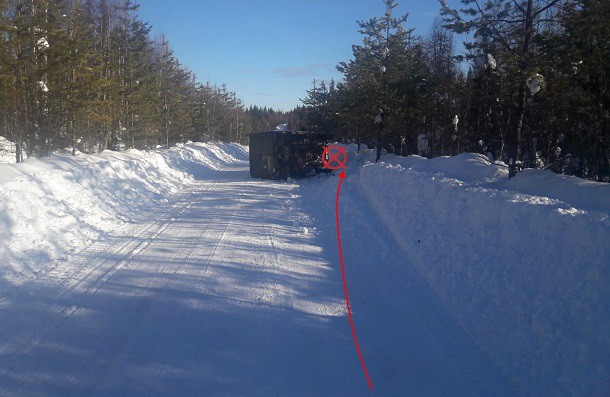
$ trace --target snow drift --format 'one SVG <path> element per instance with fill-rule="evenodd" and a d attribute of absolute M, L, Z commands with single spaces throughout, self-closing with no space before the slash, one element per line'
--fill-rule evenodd
<path fill-rule="evenodd" d="M 166 150 L 158 150 L 147 152 L 132 150 L 120 153 L 107 151 L 97 155 L 56 155 L 43 160 L 29 159 L 19 164 L 0 164 L 0 264 L 0 276 L 14 283 L 20 283 L 43 271 L 52 261 L 61 259 L 81 249 L 92 241 L 111 231 L 126 227 L 143 212 L 159 211 L 170 196 L 179 193 L 184 186 L 219 167 L 219 164 L 235 161 L 230 153 L 245 152 L 241 146 L 220 144 L 214 145 L 195 144 Z"/>

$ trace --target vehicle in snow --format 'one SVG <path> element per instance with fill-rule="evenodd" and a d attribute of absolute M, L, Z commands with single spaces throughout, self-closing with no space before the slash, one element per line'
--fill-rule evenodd
<path fill-rule="evenodd" d="M 249 148 L 250 173 L 253 178 L 274 179 L 300 178 L 315 174 L 323 169 L 321 156 L 328 139 L 327 135 L 322 133 L 302 132 L 293 132 L 285 130 L 276 130 L 250 134 Z"/>

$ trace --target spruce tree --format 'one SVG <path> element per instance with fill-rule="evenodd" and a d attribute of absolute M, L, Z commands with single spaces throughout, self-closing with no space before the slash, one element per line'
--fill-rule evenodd
<path fill-rule="evenodd" d="M 404 25 L 409 14 L 397 18 L 392 15 L 397 5 L 394 0 L 384 0 L 386 11 L 383 17 L 358 22 L 359 32 L 365 36 L 362 45 L 353 46 L 353 61 L 339 63 L 338 70 L 344 74 L 344 83 L 341 87 L 342 96 L 348 99 L 348 111 L 354 115 L 354 124 L 369 132 L 363 135 L 366 143 L 375 145 L 377 149 L 376 160 L 380 159 L 382 147 L 398 153 L 403 139 L 414 139 L 420 126 L 416 123 L 419 113 L 419 96 L 423 89 L 427 72 L 422 49 L 419 40 L 413 36 L 413 29 L 405 29 Z"/>
<path fill-rule="evenodd" d="M 506 72 L 512 77 L 506 81 L 516 81 L 515 87 L 510 87 L 511 102 L 515 104 L 511 110 L 511 129 L 508 139 L 510 176 L 514 176 L 519 164 L 523 159 L 524 145 L 524 131 L 527 127 L 525 118 L 528 99 L 532 97 L 527 85 L 528 80 L 537 75 L 537 66 L 541 63 L 541 59 L 536 57 L 538 50 L 537 46 L 548 14 L 553 12 L 561 4 L 560 0 L 541 1 L 537 0 L 489 0 L 484 2 L 477 0 L 460 0 L 467 8 L 459 11 L 448 7 L 445 0 L 440 0 L 443 14 L 449 28 L 459 33 L 472 33 L 474 41 L 465 44 L 471 58 L 475 60 L 479 57 L 486 57 L 490 55 L 504 63 Z M 531 160 L 533 154 L 527 153 Z"/>

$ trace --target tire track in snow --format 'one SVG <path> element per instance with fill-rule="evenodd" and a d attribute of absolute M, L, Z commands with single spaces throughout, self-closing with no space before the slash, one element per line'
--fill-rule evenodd
<path fill-rule="evenodd" d="M 130 329 L 126 329 L 121 333 L 129 335 L 120 348 L 120 354 L 113 356 L 113 360 L 105 364 L 107 371 L 101 374 L 97 382 L 93 382 L 85 394 L 103 393 L 105 385 L 109 385 L 117 376 L 117 372 L 127 360 L 130 352 L 134 347 L 137 329 L 149 322 L 153 315 L 154 307 L 161 294 L 167 281 L 177 275 L 185 275 L 192 276 L 192 274 L 182 271 L 192 258 L 201 258 L 208 246 L 193 246 L 189 239 L 173 246 L 173 252 L 165 266 L 159 268 L 155 276 L 148 279 L 145 285 L 139 285 L 143 293 L 137 296 L 133 296 L 131 300 L 142 301 L 137 303 L 136 310 L 140 316 Z M 199 229 L 198 236 L 202 238 L 207 235 L 211 225 L 211 220 L 207 218 L 205 223 Z M 208 192 L 212 189 L 209 187 L 202 190 L 191 191 L 190 196 L 191 200 Z M 216 252 L 226 236 L 227 224 L 214 248 L 212 255 Z M 163 389 L 163 384 L 153 383 L 150 388 L 159 391 Z M 187 211 L 181 211 L 175 222 L 180 222 Z M 207 277 L 210 268 L 206 268 L 205 272 L 201 274 L 203 278 Z M 212 214 L 220 208 L 220 204 L 213 207 Z M 188 202 L 188 210 L 193 206 L 193 202 Z M 147 290 L 154 291 L 149 295 L 145 295 Z M 179 238 L 183 233 L 178 233 Z M 137 310 L 140 306 L 143 310 Z M 101 346 L 99 350 L 105 348 Z"/>
<path fill-rule="evenodd" d="M 330 292 L 328 274 L 332 273 L 313 237 L 301 233 L 303 228 L 290 224 L 293 215 L 283 204 L 290 199 L 294 186 L 244 179 L 223 181 L 221 175 L 218 185 L 209 185 L 211 200 L 197 202 L 205 193 L 194 190 L 173 205 L 168 213 L 147 231 L 138 230 L 138 243 L 102 244 L 86 250 L 38 280 L 39 289 L 29 300 L 29 304 L 39 303 L 46 293 L 51 302 L 42 306 L 45 316 L 24 329 L 32 335 L 21 344 L 10 340 L 12 350 L 0 378 L 9 380 L 7 390 L 16 394 L 91 395 L 129 394 L 126 389 L 175 395 L 176 377 L 195 375 L 194 385 L 218 385 L 223 394 L 244 394 L 242 387 L 284 394 L 303 389 L 302 380 L 289 375 L 293 371 L 316 373 L 315 380 L 329 376 L 323 366 L 318 368 L 320 354 L 328 359 L 327 366 L 334 368 L 344 357 L 331 352 L 342 351 L 342 333 L 334 330 L 335 308 L 343 305 Z M 195 354 L 200 361 L 192 368 L 182 368 L 182 362 Z M 62 268 L 77 276 L 76 281 L 60 273 Z M 239 383 L 222 384 L 236 375 Z M 256 356 L 256 362 L 248 366 L 244 360 Z M 271 369 L 282 372 L 280 376 L 269 376 Z M 63 313 L 51 321 L 46 321 L 63 308 Z M 261 374 L 270 382 L 260 385 Z M 318 381 L 315 390 L 328 383 Z M 293 210 L 300 217 L 300 208 Z"/>
<path fill-rule="evenodd" d="M 72 316 L 76 315 L 95 295 L 113 275 L 129 264 L 131 260 L 140 254 L 145 250 L 191 207 L 192 202 L 183 197 L 190 195 L 190 191 L 187 195 L 181 195 L 171 207 L 165 211 L 161 219 L 150 221 L 143 226 L 139 225 L 122 230 L 120 235 L 97 241 L 67 262 L 71 267 L 70 272 L 66 272 L 65 263 L 58 263 L 50 270 L 39 275 L 31 282 L 30 295 L 26 302 L 30 304 L 41 304 L 35 298 L 44 298 L 45 302 L 70 301 L 69 296 L 77 291 L 82 285 L 86 286 L 78 294 L 83 300 L 74 301 L 71 305 L 62 307 L 50 318 L 42 318 L 37 321 L 37 325 L 30 325 L 31 333 L 21 333 L 11 341 L 5 339 L 4 345 L 11 351 L 18 351 L 22 354 L 28 354 Z M 93 264 L 88 255 L 90 250 L 105 256 L 94 259 Z M 114 240 L 126 238 L 128 239 L 117 248 L 113 248 Z M 207 191 L 212 188 L 215 182 L 209 182 L 203 191 Z M 4 335 L 9 329 L 5 327 L 0 331 L 0 335 Z M 49 296 L 49 292 L 53 291 L 59 287 L 58 292 Z"/>

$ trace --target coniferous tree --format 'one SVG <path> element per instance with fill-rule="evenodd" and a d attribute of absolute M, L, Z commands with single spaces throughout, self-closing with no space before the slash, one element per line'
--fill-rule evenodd
<path fill-rule="evenodd" d="M 416 140 L 423 136 L 427 143 L 426 155 L 456 154 L 465 151 L 477 151 L 510 164 L 510 175 L 514 176 L 519 166 L 535 166 L 598 180 L 610 179 L 610 114 L 608 82 L 610 58 L 610 3 L 599 0 L 488 0 L 463 0 L 466 9 L 454 10 L 442 3 L 446 26 L 436 22 L 426 40 L 418 40 L 402 28 L 385 35 L 395 2 L 385 1 L 386 17 L 358 23 L 364 36 L 363 44 L 353 46 L 353 59 L 339 64 L 337 68 L 344 76 L 331 96 L 318 84 L 308 92 L 301 113 L 307 125 L 319 127 L 324 114 L 330 115 L 330 130 L 338 140 L 362 142 L 402 154 L 419 153 Z M 451 32 L 469 33 L 464 54 L 454 55 Z M 379 108 L 383 108 L 383 129 L 375 127 L 372 122 Z"/>
<path fill-rule="evenodd" d="M 224 85 L 220 88 L 200 85 L 193 74 L 175 58 L 166 39 L 154 46 L 150 36 L 151 27 L 137 17 L 138 4 L 129 0 L 0 0 L 0 132 L 16 143 L 16 160 L 21 162 L 23 152 L 36 156 L 46 155 L 56 150 L 70 147 L 73 154 L 78 150 L 93 152 L 106 149 L 145 148 L 199 138 L 244 141 L 250 122 L 237 95 Z"/>
<path fill-rule="evenodd" d="M 313 80 L 313 85 L 312 89 L 307 91 L 307 97 L 301 100 L 304 105 L 306 110 L 305 119 L 305 128 L 310 131 L 327 133 L 336 130 L 337 121 L 334 96 L 336 95 L 335 83 L 332 79 L 327 87 L 326 81 L 319 81 Z"/>
<path fill-rule="evenodd" d="M 397 18 L 392 15 L 397 4 L 392 0 L 384 0 L 386 11 L 383 17 L 358 22 L 359 32 L 365 36 L 362 45 L 353 46 L 353 61 L 339 63 L 338 70 L 344 74 L 344 82 L 340 85 L 338 97 L 344 98 L 346 105 L 340 107 L 341 111 L 346 111 L 352 114 L 352 122 L 358 131 L 364 130 L 363 138 L 366 143 L 376 145 L 378 161 L 383 147 L 390 151 L 399 152 L 403 141 L 413 141 L 422 127 L 419 116 L 419 98 L 425 89 L 426 65 L 420 40 L 413 36 L 413 29 L 404 29 L 408 14 Z"/>
<path fill-rule="evenodd" d="M 512 78 L 506 80 L 507 83 L 515 81 L 515 85 L 507 90 L 514 105 L 510 119 L 511 129 L 508 137 L 510 175 L 514 176 L 517 169 L 517 164 L 523 160 L 524 144 L 524 128 L 528 128 L 525 120 L 528 98 L 532 98 L 532 91 L 528 90 L 528 82 L 533 78 L 538 78 L 537 67 L 542 61 L 537 47 L 541 37 L 547 15 L 561 4 L 560 0 L 543 1 L 533 0 L 510 1 L 506 0 L 489 0 L 484 2 L 477 0 L 461 0 L 467 8 L 460 11 L 448 7 L 445 0 L 441 0 L 442 12 L 446 19 L 448 27 L 459 33 L 473 32 L 474 42 L 466 43 L 470 58 L 475 59 L 490 55 L 504 64 L 506 72 Z M 532 159 L 531 152 L 527 154 Z"/>
<path fill-rule="evenodd" d="M 589 0 L 580 0 L 567 3 L 558 17 L 562 26 L 548 33 L 546 42 L 553 59 L 546 71 L 549 76 L 548 80 L 549 96 L 545 109 L 552 112 L 551 129 L 553 133 L 548 142 L 549 151 L 559 154 L 548 160 L 556 162 L 552 166 L 558 171 L 589 177 L 596 180 L 610 180 L 610 23 L 610 5 L 607 1 Z"/>
<path fill-rule="evenodd" d="M 12 130 L 8 137 L 20 146 L 22 140 L 22 132 L 19 127 L 17 101 L 18 96 L 17 92 L 18 88 L 16 63 L 14 58 L 18 47 L 16 43 L 17 27 L 13 23 L 16 19 L 16 11 L 14 5 L 5 0 L 1 0 L 0 3 L 0 122 L 3 129 Z M 19 146 L 17 151 L 16 162 L 21 161 L 21 154 Z"/>
<path fill-rule="evenodd" d="M 452 33 L 443 27 L 440 20 L 436 19 L 432 26 L 428 36 L 423 45 L 425 50 L 427 67 L 429 73 L 426 79 L 426 89 L 421 98 L 421 103 L 425 133 L 428 140 L 430 149 L 428 155 L 434 156 L 444 154 L 451 150 L 453 141 L 454 129 L 451 123 L 452 118 L 458 113 L 459 103 L 462 98 L 459 95 L 461 91 L 457 88 L 459 76 L 458 66 L 455 56 Z"/>

